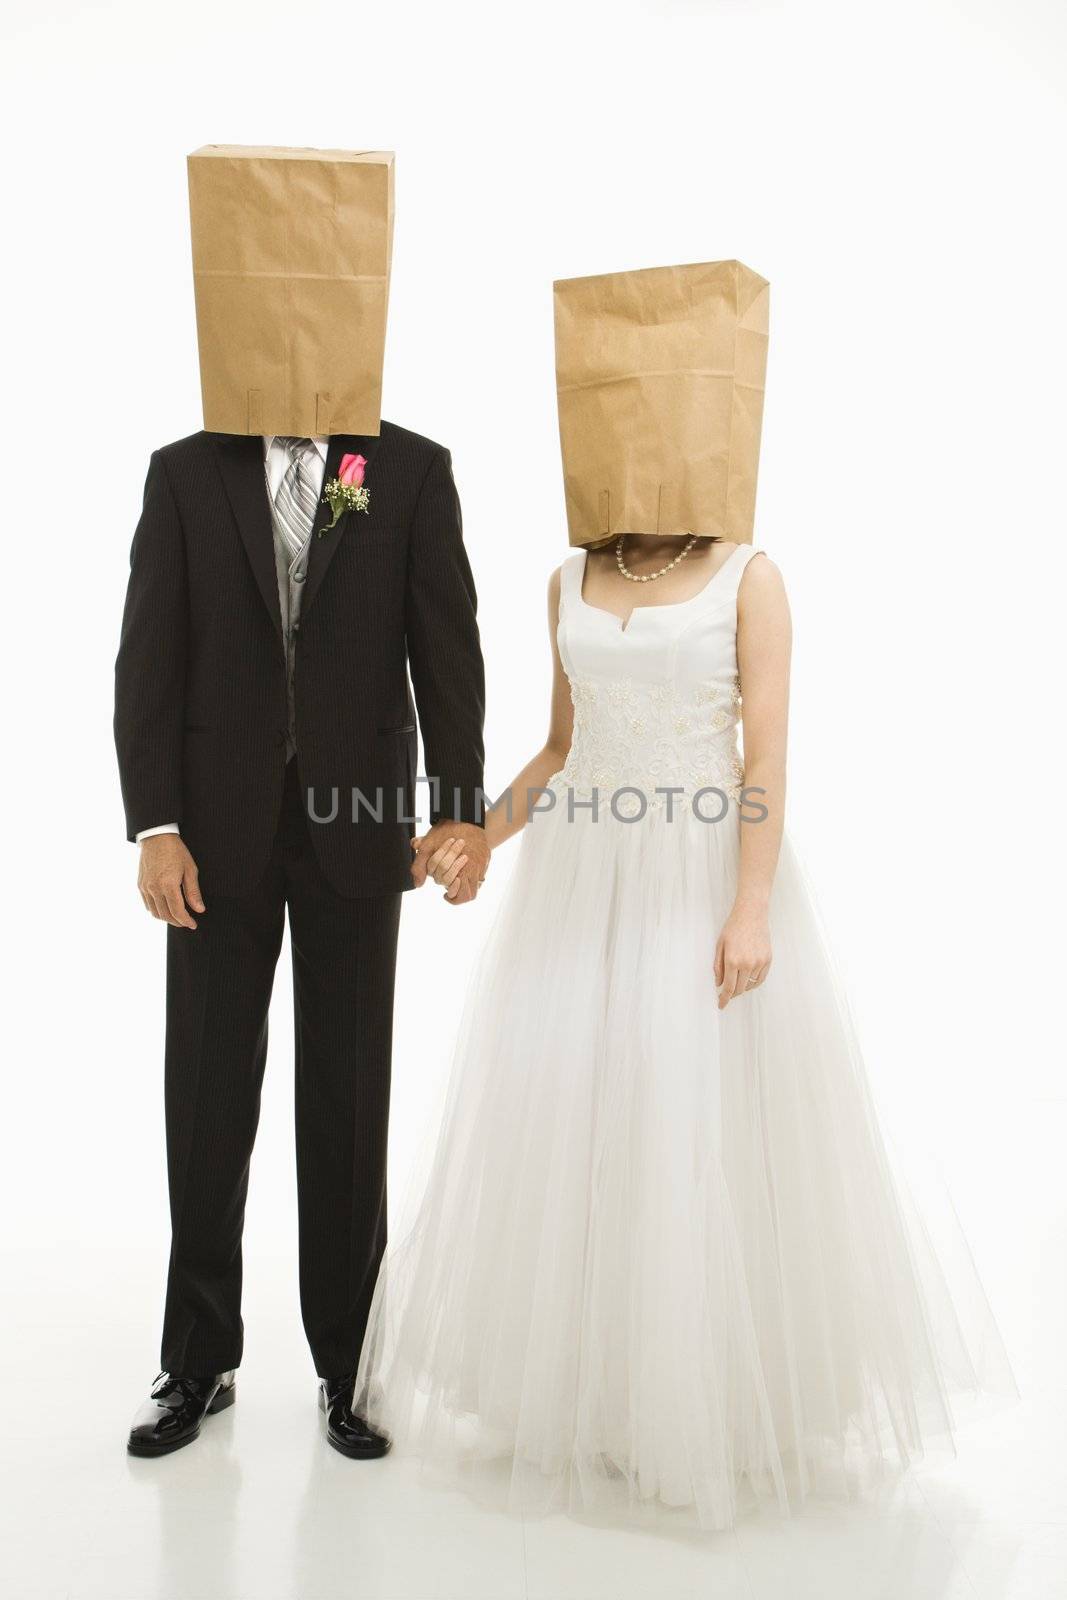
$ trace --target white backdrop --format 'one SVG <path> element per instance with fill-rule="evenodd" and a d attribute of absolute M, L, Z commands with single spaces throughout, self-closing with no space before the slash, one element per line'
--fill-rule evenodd
<path fill-rule="evenodd" d="M 1063 1108 L 1060 930 L 1065 268 L 1062 210 L 1065 12 L 1052 0 L 899 0 L 893 5 L 780 0 L 544 0 L 527 14 L 501 4 L 339 6 L 192 0 L 175 8 L 47 1 L 5 21 L 4 608 L 4 1242 L 12 1368 L 26 1359 L 42 1289 L 64 1262 L 83 1349 L 116 1337 L 115 1285 L 122 1280 L 133 1397 L 153 1369 L 167 1244 L 161 1082 L 164 931 L 144 916 L 123 828 L 110 734 L 111 678 L 132 531 L 149 451 L 200 426 L 184 156 L 204 141 L 396 148 L 398 206 L 384 414 L 451 446 L 480 596 L 488 674 L 488 781 L 496 789 L 542 740 L 547 710 L 546 577 L 566 551 L 554 408 L 551 279 L 560 276 L 736 255 L 772 281 L 772 335 L 756 537 L 785 571 L 797 628 L 790 817 L 848 975 L 877 1090 L 951 1150 L 959 1204 L 979 1244 L 998 1230 L 986 1131 L 1011 1139 L 1042 1106 Z M 399 986 L 394 1112 L 394 1195 L 402 1191 L 443 1073 L 468 971 L 510 868 L 504 853 L 476 907 L 452 910 L 428 892 L 406 901 Z M 283 960 L 249 1214 L 248 1317 L 297 1319 L 289 979 Z M 1029 1342 L 1025 1288 L 988 1245 L 995 1298 L 1017 1360 Z M 1060 1174 L 1042 1165 L 1032 1175 L 1034 1213 L 1063 1212 Z"/>

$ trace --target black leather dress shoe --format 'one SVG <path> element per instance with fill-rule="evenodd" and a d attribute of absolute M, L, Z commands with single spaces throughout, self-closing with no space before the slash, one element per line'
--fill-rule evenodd
<path fill-rule="evenodd" d="M 390 1441 L 384 1436 L 374 1431 L 367 1422 L 353 1412 L 350 1405 L 354 1384 L 354 1374 L 338 1378 L 321 1379 L 319 1386 L 319 1406 L 326 1416 L 328 1443 L 343 1454 L 353 1459 L 375 1459 L 383 1456 L 390 1450 Z"/>
<path fill-rule="evenodd" d="M 156 1380 L 149 1399 L 137 1413 L 128 1440 L 128 1453 L 137 1456 L 160 1456 L 181 1448 L 197 1438 L 205 1415 L 218 1413 L 235 1403 L 235 1372 L 229 1371 L 218 1375 L 182 1378 L 163 1372 Z"/>

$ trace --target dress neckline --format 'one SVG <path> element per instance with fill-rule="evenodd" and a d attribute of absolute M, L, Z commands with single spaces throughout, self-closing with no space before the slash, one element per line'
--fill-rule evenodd
<path fill-rule="evenodd" d="M 699 590 L 687 599 L 653 605 L 634 606 L 625 618 L 607 608 L 593 605 L 584 598 L 584 579 L 587 567 L 588 549 L 580 550 L 581 568 L 578 574 L 577 591 L 578 600 L 586 610 L 608 618 L 619 625 L 619 633 L 627 635 L 636 615 L 641 612 L 676 611 L 695 604 L 704 598 L 739 554 L 751 547 L 740 542 Z"/>

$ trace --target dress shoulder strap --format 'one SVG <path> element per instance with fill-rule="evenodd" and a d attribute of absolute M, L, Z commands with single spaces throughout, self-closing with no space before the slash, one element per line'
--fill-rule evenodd
<path fill-rule="evenodd" d="M 742 578 L 751 560 L 763 553 L 749 544 L 739 544 L 726 560 L 709 585 L 709 598 L 714 598 L 720 603 L 725 599 L 736 599 Z"/>
<path fill-rule="evenodd" d="M 564 561 L 560 568 L 560 608 L 561 614 L 576 603 L 580 597 L 587 553 L 583 549 L 575 552 Z"/>

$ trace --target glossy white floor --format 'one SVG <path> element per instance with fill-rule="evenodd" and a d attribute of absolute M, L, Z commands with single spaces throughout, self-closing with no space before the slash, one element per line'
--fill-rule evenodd
<path fill-rule="evenodd" d="M 6 1523 L 0 1578 L 12 1600 L 476 1600 L 623 1600 L 730 1596 L 732 1600 L 1049 1600 L 1067 1593 L 1067 1397 L 1063 1357 L 1067 1336 L 1063 1264 L 1067 1256 L 1061 1162 L 1067 1134 L 1067 1103 L 1056 1100 L 1024 1104 L 995 1126 L 968 1125 L 948 1163 L 954 1190 L 1007 1338 L 1023 1394 L 1022 1402 L 965 1432 L 955 1461 L 929 1461 L 902 1481 L 852 1505 L 813 1505 L 788 1523 L 770 1516 L 744 1522 L 734 1535 L 688 1540 L 581 1526 L 560 1517 L 524 1524 L 421 1486 L 405 1461 L 351 1464 L 324 1446 L 295 1306 L 292 1264 L 259 1253 L 247 1265 L 248 1349 L 236 1408 L 211 1421 L 197 1445 L 159 1462 L 131 1461 L 124 1453 L 124 1430 L 150 1373 L 160 1263 L 114 1250 L 89 1256 L 45 1252 L 4 1261 L 8 1308 L 2 1325 L 4 1466 L 0 1505 Z M 997 1171 L 987 1170 L 995 1133 Z"/>

